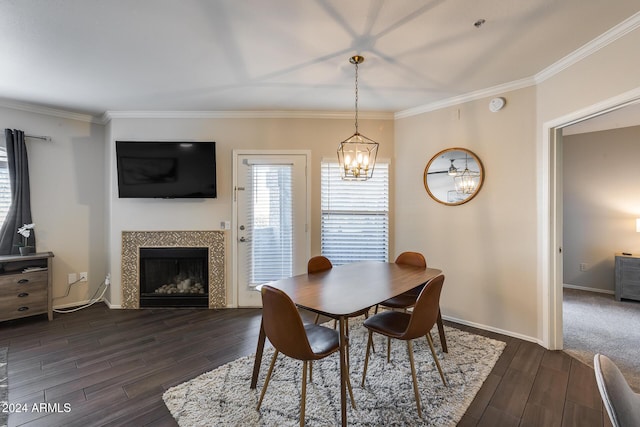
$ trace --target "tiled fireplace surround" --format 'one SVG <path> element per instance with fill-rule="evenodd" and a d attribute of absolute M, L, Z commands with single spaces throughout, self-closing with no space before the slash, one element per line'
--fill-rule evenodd
<path fill-rule="evenodd" d="M 139 248 L 144 247 L 203 247 L 208 248 L 209 278 L 209 308 L 226 308 L 225 253 L 224 231 L 122 231 L 122 259 L 121 263 L 122 285 L 122 308 L 129 309 L 139 309 Z"/>

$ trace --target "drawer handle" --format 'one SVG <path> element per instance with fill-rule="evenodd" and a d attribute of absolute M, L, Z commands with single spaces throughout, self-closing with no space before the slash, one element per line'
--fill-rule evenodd
<path fill-rule="evenodd" d="M 16 283 L 21 284 L 28 283 L 29 281 L 29 279 L 21 279 Z"/>
<path fill-rule="evenodd" d="M 18 297 L 20 297 L 20 298 L 29 296 L 29 293 L 24 292 L 19 294 L 18 293 Z"/>
<path fill-rule="evenodd" d="M 21 308 L 20 306 L 17 310 L 21 312 L 25 311 L 29 309 L 29 307 L 23 306 Z"/>

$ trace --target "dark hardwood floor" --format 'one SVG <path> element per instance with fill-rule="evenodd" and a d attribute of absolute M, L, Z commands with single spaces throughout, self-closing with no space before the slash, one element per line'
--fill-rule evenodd
<path fill-rule="evenodd" d="M 260 309 L 200 310 L 182 309 L 111 310 L 100 303 L 73 314 L 56 314 L 50 323 L 44 316 L 0 323 L 0 347 L 9 347 L 9 400 L 12 405 L 26 405 L 30 411 L 11 413 L 8 426 L 176 426 L 162 400 L 162 392 L 171 387 L 237 358 L 254 353 L 260 322 Z M 461 421 L 460 426 L 610 426 L 597 389 L 592 368 L 560 352 L 547 351 L 536 344 L 448 322 L 452 326 L 508 342 L 506 349 Z M 31 412 L 32 404 L 39 402 L 57 403 L 60 407 L 50 406 L 46 412 Z"/>

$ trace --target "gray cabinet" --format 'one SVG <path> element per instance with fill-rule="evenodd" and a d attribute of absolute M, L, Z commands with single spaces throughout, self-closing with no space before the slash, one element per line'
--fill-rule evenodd
<path fill-rule="evenodd" d="M 640 256 L 630 255 L 624 255 L 621 253 L 615 253 L 615 299 L 619 301 L 622 299 L 627 299 L 640 300 Z"/>
<path fill-rule="evenodd" d="M 53 254 L 49 252 L 20 256 L 16 255 L 0 256 L 0 322 L 40 314 L 47 314 L 49 320 L 52 320 L 52 299 L 51 295 L 52 261 Z"/>

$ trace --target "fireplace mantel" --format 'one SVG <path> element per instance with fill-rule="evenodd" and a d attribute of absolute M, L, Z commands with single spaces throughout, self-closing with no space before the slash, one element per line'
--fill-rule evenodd
<path fill-rule="evenodd" d="M 224 231 L 122 231 L 122 259 L 121 263 L 122 285 L 122 308 L 129 309 L 139 309 L 139 247 L 208 247 L 209 277 L 209 308 L 226 308 L 225 252 Z"/>

